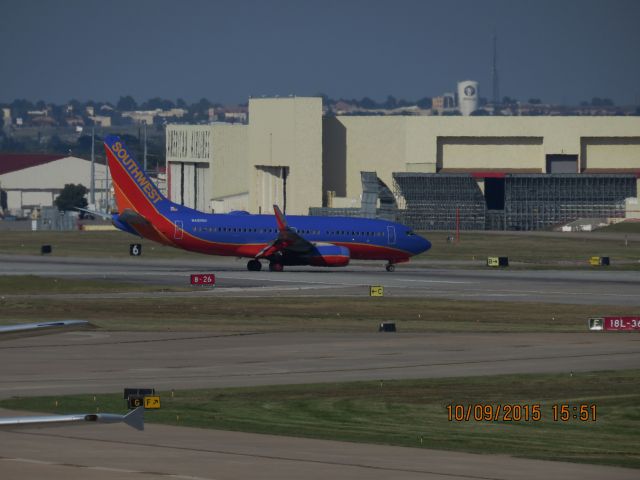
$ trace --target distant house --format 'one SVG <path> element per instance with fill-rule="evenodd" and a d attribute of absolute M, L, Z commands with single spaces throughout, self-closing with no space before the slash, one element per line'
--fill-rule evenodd
<path fill-rule="evenodd" d="M 111 117 L 102 115 L 93 115 L 88 117 L 95 125 L 105 127 L 109 127 L 112 125 L 112 121 Z"/>
<path fill-rule="evenodd" d="M 141 124 L 153 125 L 155 117 L 164 118 L 181 118 L 186 114 L 187 110 L 180 108 L 173 108 L 168 110 L 154 109 L 156 110 L 134 111 L 128 111 L 122 112 L 122 117 L 130 118 L 134 124 L 143 125 Z"/>
<path fill-rule="evenodd" d="M 43 206 L 52 206 L 54 200 L 67 183 L 80 184 L 90 188 L 90 176 L 91 166 L 90 161 L 81 158 L 59 155 L 37 154 L 0 154 L 0 188 L 7 193 L 8 210 L 11 214 L 20 216 L 27 214 L 32 210 Z M 106 198 L 104 189 L 106 174 L 104 165 L 95 163 L 96 189 L 96 201 Z"/>

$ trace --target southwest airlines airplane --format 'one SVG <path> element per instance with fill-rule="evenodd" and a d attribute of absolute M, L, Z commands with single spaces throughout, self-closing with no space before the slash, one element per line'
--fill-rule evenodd
<path fill-rule="evenodd" d="M 431 246 L 430 242 L 402 224 L 376 219 L 337 217 L 295 216 L 285 217 L 275 204 L 274 215 L 253 215 L 246 212 L 234 212 L 227 214 L 207 214 L 172 202 L 163 196 L 134 158 L 118 136 L 107 136 L 104 143 L 119 213 L 111 216 L 113 224 L 119 229 L 166 245 L 206 254 L 249 258 L 247 269 L 258 272 L 262 267 L 261 259 L 268 261 L 270 271 L 282 271 L 284 265 L 347 266 L 350 259 L 387 260 L 386 270 L 393 271 L 397 263 L 406 262 L 413 256 L 428 250 Z"/>

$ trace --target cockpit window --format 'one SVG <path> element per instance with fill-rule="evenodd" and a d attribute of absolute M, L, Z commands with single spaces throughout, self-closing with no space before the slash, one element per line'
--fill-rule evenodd
<path fill-rule="evenodd" d="M 413 236 L 416 234 L 411 230 L 407 230 L 406 233 L 407 236 Z"/>

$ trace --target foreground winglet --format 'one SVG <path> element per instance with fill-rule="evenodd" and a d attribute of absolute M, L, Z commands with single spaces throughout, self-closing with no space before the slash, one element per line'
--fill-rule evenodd
<path fill-rule="evenodd" d="M 142 406 L 133 410 L 125 415 L 123 419 L 124 423 L 140 431 L 144 431 L 144 412 L 145 408 Z"/>

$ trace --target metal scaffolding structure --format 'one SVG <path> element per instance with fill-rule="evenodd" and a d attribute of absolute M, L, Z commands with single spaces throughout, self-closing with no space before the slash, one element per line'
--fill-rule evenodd
<path fill-rule="evenodd" d="M 363 193 L 362 208 L 310 208 L 310 215 L 380 218 L 401 222 L 417 230 L 533 230 L 548 229 L 580 219 L 603 218 L 625 218 L 625 198 L 637 197 L 637 184 L 635 174 L 506 174 L 498 185 L 485 184 L 487 190 L 484 194 L 476 179 L 469 174 L 417 173 L 398 172 L 393 174 L 394 186 L 393 194 L 377 177 L 374 172 L 362 172 Z M 380 208 L 374 208 L 379 200 Z M 504 209 L 494 209 L 498 205 Z M 488 203 L 493 209 L 487 208 Z"/>
<path fill-rule="evenodd" d="M 504 178 L 504 210 L 488 210 L 486 199 L 476 181 L 470 174 L 393 173 L 397 197 L 402 199 L 398 220 L 418 230 L 451 230 L 456 228 L 457 216 L 460 230 L 534 230 L 547 229 L 579 219 L 590 218 L 623 218 L 625 214 L 625 198 L 637 197 L 637 183 L 634 175 L 626 174 L 507 174 Z"/>
<path fill-rule="evenodd" d="M 368 172 L 362 171 L 361 175 L 362 189 L 361 208 L 345 208 L 311 207 L 308 214 L 315 216 L 331 216 L 369 218 L 381 218 L 393 221 L 397 221 L 397 211 L 398 209 L 395 197 L 389 188 L 377 176 L 376 172 Z M 380 207 L 376 208 L 379 201 Z"/>
<path fill-rule="evenodd" d="M 483 194 L 473 177 L 467 174 L 393 173 L 396 197 L 405 200 L 399 212 L 399 221 L 418 230 L 448 230 L 455 229 L 458 220 L 460 230 L 485 230 L 486 203 Z"/>
<path fill-rule="evenodd" d="M 318 207 L 309 207 L 309 215 L 314 216 L 341 217 L 352 217 L 363 218 L 362 208 L 340 208 Z"/>
<path fill-rule="evenodd" d="M 362 193 L 361 204 L 362 216 L 365 218 L 375 218 L 378 199 L 378 180 L 376 172 L 361 172 Z"/>
<path fill-rule="evenodd" d="M 636 177 L 632 175 L 546 174 L 514 175 L 505 176 L 505 206 L 504 217 L 506 230 L 535 230 L 546 229 L 582 218 L 623 218 L 625 214 L 625 198 L 637 196 Z"/>

